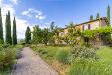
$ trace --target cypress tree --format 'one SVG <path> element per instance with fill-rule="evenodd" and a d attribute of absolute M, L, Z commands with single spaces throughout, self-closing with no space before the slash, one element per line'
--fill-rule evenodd
<path fill-rule="evenodd" d="M 93 15 L 90 16 L 90 21 L 93 20 Z"/>
<path fill-rule="evenodd" d="M 107 11 L 107 19 L 109 23 L 110 26 L 110 6 L 108 4 Z"/>
<path fill-rule="evenodd" d="M 29 27 L 28 25 L 25 35 L 25 40 L 26 44 L 29 44 L 31 39 L 31 32 Z"/>
<path fill-rule="evenodd" d="M 100 17 L 99 13 L 97 13 L 96 18 L 97 19 L 101 18 Z"/>
<path fill-rule="evenodd" d="M 14 16 L 13 25 L 13 35 L 12 42 L 13 40 L 13 45 L 16 45 L 17 44 L 17 40 L 16 27 L 16 20 Z"/>
<path fill-rule="evenodd" d="M 108 4 L 107 11 L 107 18 L 108 22 L 107 26 L 110 26 L 110 6 Z M 109 43 L 111 43 L 110 39 L 111 41 L 111 33 L 107 35 L 108 39 L 109 39 L 108 42 Z M 106 41 L 107 41 L 107 40 L 106 39 Z"/>
<path fill-rule="evenodd" d="M 6 13 L 6 17 L 5 26 L 5 41 L 7 45 L 8 41 L 8 30 L 6 29 L 8 29 L 7 25 L 7 21 L 8 17 L 7 19 L 8 15 Z"/>
<path fill-rule="evenodd" d="M 11 25 L 10 16 L 10 12 L 9 10 L 7 15 L 6 13 L 6 43 L 11 45 L 12 43 L 11 30 Z"/>
<path fill-rule="evenodd" d="M 0 44 L 3 44 L 4 42 L 3 34 L 3 30 L 2 19 L 1 8 L 0 9 Z"/>

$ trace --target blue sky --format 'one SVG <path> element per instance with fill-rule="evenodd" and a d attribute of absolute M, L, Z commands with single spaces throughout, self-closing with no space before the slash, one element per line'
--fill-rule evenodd
<path fill-rule="evenodd" d="M 101 17 L 105 17 L 106 16 L 107 8 L 108 4 L 112 7 L 112 0 L 0 0 L 1 5 L 2 3 L 1 7 L 3 7 L 3 13 L 5 9 L 8 10 L 10 10 L 12 15 L 12 20 L 14 15 L 15 17 L 16 15 L 18 30 L 18 38 L 24 38 L 25 27 L 30 26 L 31 28 L 35 25 L 39 25 L 42 28 L 48 27 L 50 22 L 53 21 L 60 27 L 65 27 L 65 25 L 66 25 L 73 21 L 75 24 L 84 22 L 89 20 L 89 16 L 92 15 L 93 15 L 95 19 L 95 17 L 97 12 L 99 12 Z M 112 14 L 112 8 L 111 9 L 111 16 Z M 111 17 L 112 19 L 112 16 Z"/>

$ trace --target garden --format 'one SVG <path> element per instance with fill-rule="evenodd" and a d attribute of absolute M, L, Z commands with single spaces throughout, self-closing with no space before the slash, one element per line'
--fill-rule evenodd
<path fill-rule="evenodd" d="M 50 65 L 60 74 L 58 75 L 111 75 L 112 71 L 112 66 L 111 62 L 112 63 L 111 59 L 112 59 L 111 55 L 112 51 L 112 48 L 103 46 L 102 47 L 98 49 L 82 47 L 72 47 L 74 48 L 68 47 L 61 47 L 55 46 L 57 47 L 49 46 L 38 45 L 36 46 L 37 45 L 32 45 L 31 48 L 38 54 Z"/>

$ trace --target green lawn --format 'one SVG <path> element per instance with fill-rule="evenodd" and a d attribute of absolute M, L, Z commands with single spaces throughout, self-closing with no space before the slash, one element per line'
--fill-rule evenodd
<path fill-rule="evenodd" d="M 112 48 L 108 47 L 104 47 L 106 46 L 102 47 L 97 51 L 97 53 L 101 59 L 101 60 L 106 62 L 109 63 L 109 62 L 112 63 Z"/>

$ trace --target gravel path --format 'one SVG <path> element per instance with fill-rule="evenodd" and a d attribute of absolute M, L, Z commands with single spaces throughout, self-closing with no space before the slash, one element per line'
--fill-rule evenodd
<path fill-rule="evenodd" d="M 15 70 L 14 71 L 12 74 L 13 75 L 58 75 L 56 71 L 55 71 L 50 67 L 37 55 L 35 55 L 31 49 L 27 47 L 23 48 L 23 49 L 21 53 L 22 54 L 22 58 L 18 59 Z"/>

